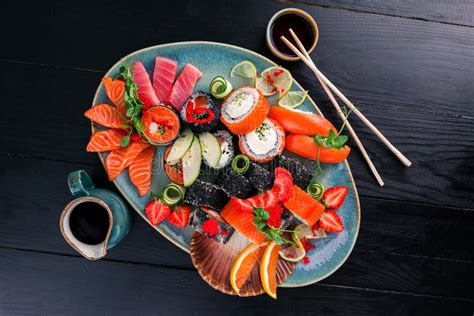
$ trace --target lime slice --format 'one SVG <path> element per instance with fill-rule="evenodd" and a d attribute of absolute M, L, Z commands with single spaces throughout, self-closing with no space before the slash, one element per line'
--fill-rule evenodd
<path fill-rule="evenodd" d="M 272 85 L 270 85 L 268 81 L 262 77 L 258 77 L 256 81 L 256 88 L 265 96 L 271 96 L 277 93 L 279 91 Z"/>
<path fill-rule="evenodd" d="M 291 88 L 293 80 L 290 72 L 286 69 L 277 66 L 273 66 L 264 70 L 261 74 L 261 78 L 262 77 L 267 80 L 269 84 L 277 88 L 279 95 L 280 99 L 288 93 Z"/>
<path fill-rule="evenodd" d="M 305 100 L 309 92 L 305 91 L 289 91 L 284 97 L 279 100 L 278 105 L 282 107 L 289 108 L 296 108 L 302 104 Z"/>
<path fill-rule="evenodd" d="M 232 78 L 235 76 L 239 76 L 243 78 L 253 79 L 253 86 L 257 85 L 256 84 L 257 75 L 257 71 L 255 66 L 252 62 L 248 61 L 242 61 L 234 66 L 231 70 L 230 73 L 230 78 Z"/>
<path fill-rule="evenodd" d="M 299 241 L 299 244 L 291 244 L 291 246 L 285 248 L 279 251 L 279 255 L 285 260 L 291 262 L 297 262 L 301 260 L 305 257 L 306 253 L 303 247 Z"/>
<path fill-rule="evenodd" d="M 305 224 L 299 224 L 294 230 L 292 234 L 292 237 L 293 241 L 297 242 L 298 241 L 301 245 L 300 239 L 304 238 L 305 237 L 308 239 L 313 239 L 326 238 L 327 236 L 326 232 L 320 228 L 316 229 L 318 230 L 313 230 L 312 227 Z"/>

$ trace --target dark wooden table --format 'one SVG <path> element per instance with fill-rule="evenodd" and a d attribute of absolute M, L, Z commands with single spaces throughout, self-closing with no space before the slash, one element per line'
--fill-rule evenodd
<path fill-rule="evenodd" d="M 404 0 L 384 1 L 306 0 L 301 3 L 245 0 L 231 1 L 138 1 L 106 1 L 90 4 L 83 1 L 15 1 L 2 1 L 0 25 L 3 33 L 0 49 L 1 106 L 0 125 L 0 314 L 175 314 L 316 314 L 321 313 L 386 314 L 474 314 L 474 2 L 470 0 Z M 348 261 L 332 276 L 314 285 L 296 289 L 280 289 L 278 302 L 265 296 L 243 299 L 220 294 L 202 281 L 193 267 L 189 256 L 158 234 L 133 212 L 133 227 L 128 237 L 101 261 L 90 262 L 82 258 L 63 241 L 58 228 L 59 213 L 71 197 L 65 184 L 68 173 L 81 168 L 87 170 L 99 186 L 115 189 L 108 181 L 97 155 L 84 152 L 90 135 L 89 123 L 81 114 L 90 106 L 95 89 L 104 73 L 116 60 L 137 49 L 163 43 L 191 40 L 209 40 L 239 45 L 273 58 L 263 42 L 266 22 L 276 11 L 286 7 L 297 7 L 308 11 L 320 25 L 320 41 L 313 57 L 320 68 L 414 164 L 407 169 L 355 118 L 352 123 L 385 181 L 386 187 L 378 187 L 355 146 L 349 161 L 361 196 L 362 220 L 358 241 Z M 325 95 L 304 64 L 284 64 L 305 87 L 331 121 L 341 124 Z"/>

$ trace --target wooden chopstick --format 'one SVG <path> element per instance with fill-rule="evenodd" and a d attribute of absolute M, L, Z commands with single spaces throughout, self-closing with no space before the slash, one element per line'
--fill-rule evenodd
<path fill-rule="evenodd" d="M 381 177 L 365 149 L 365 148 L 349 122 L 348 119 L 342 111 L 334 96 L 325 83 L 317 76 L 316 76 L 333 105 L 336 109 L 341 119 L 345 122 L 346 126 L 357 145 L 378 183 L 381 187 L 384 186 L 384 182 Z M 292 29 L 290 27 L 289 31 L 297 44 L 300 50 L 303 54 L 307 62 L 311 63 L 314 67 L 315 65 L 309 54 L 302 43 Z"/>
<path fill-rule="evenodd" d="M 368 126 L 371 131 L 387 146 L 404 165 L 408 167 L 413 163 L 407 158 L 394 146 L 388 140 L 362 113 L 335 87 L 318 69 L 315 65 L 310 63 L 298 49 L 285 37 L 281 35 L 281 38 L 296 55 L 301 58 L 304 63 L 314 72 L 318 79 L 324 82 L 353 112 L 356 115 L 361 119 L 364 124 Z"/>

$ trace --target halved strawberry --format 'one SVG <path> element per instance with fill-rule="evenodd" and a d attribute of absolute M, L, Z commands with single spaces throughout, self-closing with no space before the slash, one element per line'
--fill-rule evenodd
<path fill-rule="evenodd" d="M 280 228 L 281 224 L 281 218 L 284 210 L 282 206 L 278 203 L 269 208 L 265 208 L 268 213 L 269 213 L 269 217 L 267 220 L 267 224 L 275 228 Z"/>
<path fill-rule="evenodd" d="M 267 210 L 278 205 L 279 199 L 278 192 L 276 192 L 273 190 L 267 190 L 263 195 L 263 208 Z"/>
<path fill-rule="evenodd" d="M 183 228 L 187 226 L 188 225 L 191 212 L 192 211 L 190 207 L 186 205 L 179 205 L 169 214 L 167 218 L 169 222 L 178 227 Z"/>
<path fill-rule="evenodd" d="M 334 187 L 326 189 L 323 195 L 323 196 L 322 200 L 326 203 L 328 209 L 336 209 L 340 207 L 343 203 L 346 196 L 348 192 L 348 188 L 343 186 L 336 186 L 338 187 Z"/>
<path fill-rule="evenodd" d="M 319 220 L 319 227 L 325 231 L 328 232 L 341 232 L 344 228 L 344 226 L 339 216 L 332 210 L 328 210 L 324 212 Z"/>
<path fill-rule="evenodd" d="M 293 178 L 290 172 L 285 169 L 281 167 L 277 167 L 275 170 L 275 178 L 272 190 L 277 195 L 279 202 L 286 202 L 290 198 L 293 191 L 292 189 L 293 185 Z"/>
<path fill-rule="evenodd" d="M 147 216 L 150 221 L 152 225 L 157 225 L 163 221 L 169 215 L 171 211 L 169 206 L 163 202 L 155 199 L 153 199 L 146 205 L 145 209 Z"/>

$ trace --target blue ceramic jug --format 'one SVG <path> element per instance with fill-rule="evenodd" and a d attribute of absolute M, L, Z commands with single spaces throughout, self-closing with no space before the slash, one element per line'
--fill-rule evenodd
<path fill-rule="evenodd" d="M 62 235 L 69 244 L 84 257 L 90 260 L 96 260 L 105 256 L 108 250 L 120 242 L 127 234 L 131 225 L 131 218 L 127 207 L 123 200 L 115 193 L 104 189 L 96 188 L 87 173 L 83 170 L 78 170 L 69 174 L 68 181 L 68 185 L 73 196 L 76 198 L 66 205 L 61 215 L 60 222 L 60 227 Z M 95 245 L 86 244 L 77 239 L 72 232 L 69 223 L 71 214 L 75 207 L 84 202 L 91 202 L 96 203 L 103 207 L 107 212 L 109 217 L 109 225 L 106 237 L 104 241 Z"/>

